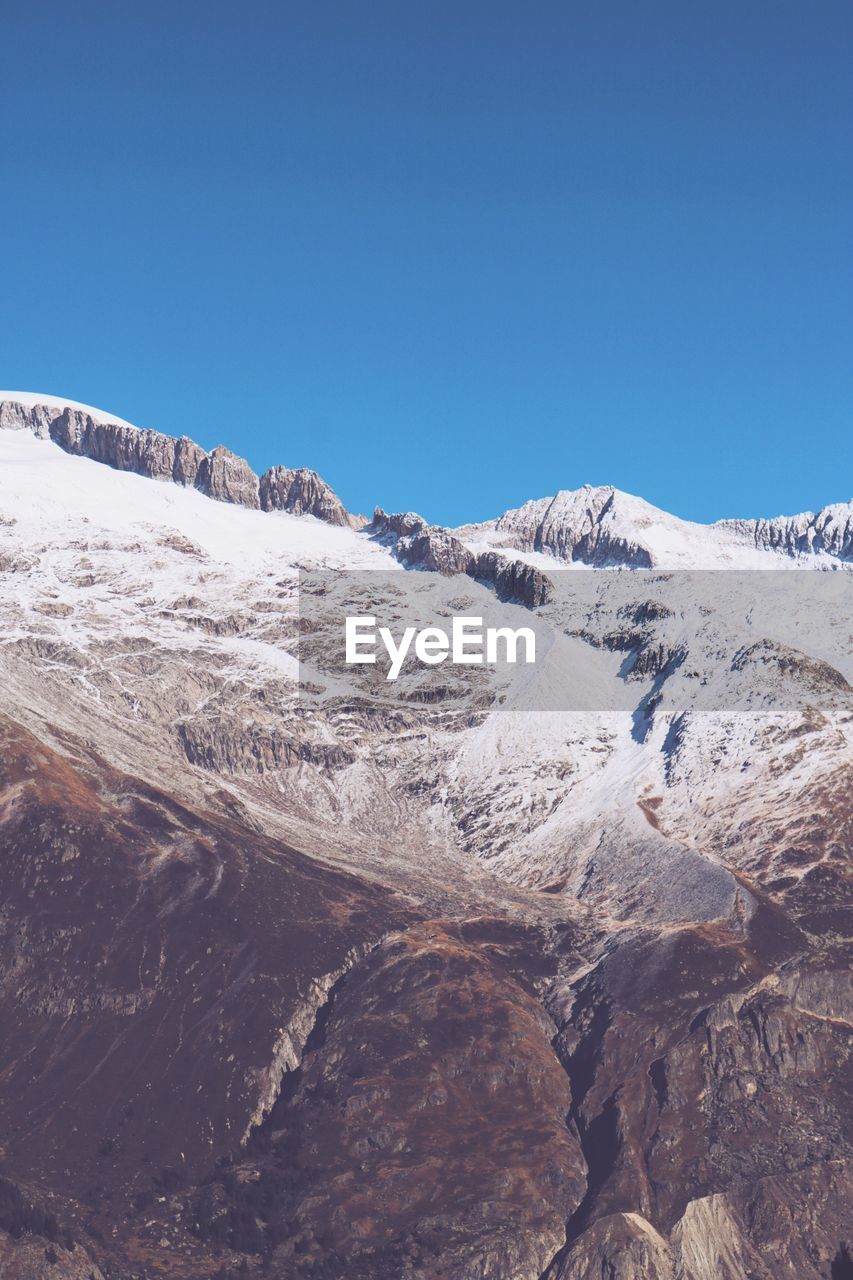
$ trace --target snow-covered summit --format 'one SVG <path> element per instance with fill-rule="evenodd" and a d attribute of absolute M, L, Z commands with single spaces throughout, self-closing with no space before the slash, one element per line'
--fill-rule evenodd
<path fill-rule="evenodd" d="M 44 393 L 0 390 L 0 405 L 17 406 L 27 409 L 39 407 L 60 412 L 69 409 L 85 414 L 95 421 L 103 423 L 113 423 L 120 426 L 136 428 L 130 423 L 114 414 L 77 401 Z"/>
<path fill-rule="evenodd" d="M 462 527 L 455 532 L 465 543 L 537 554 L 559 562 L 605 567 L 662 568 L 772 568 L 783 558 L 800 562 L 853 560 L 853 503 L 833 505 L 818 513 L 763 520 L 728 520 L 706 525 L 678 518 L 633 495 L 608 486 L 585 486 L 576 490 L 560 490 L 555 496 L 532 500 L 492 521 Z"/>

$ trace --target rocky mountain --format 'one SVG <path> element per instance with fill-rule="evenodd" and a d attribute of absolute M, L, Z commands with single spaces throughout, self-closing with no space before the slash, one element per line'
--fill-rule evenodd
<path fill-rule="evenodd" d="M 364 528 L 313 473 L 277 467 L 259 478 L 235 455 L 138 429 L 83 405 L 0 394 L 0 1203 L 0 1273 L 12 1280 L 212 1280 L 250 1276 L 321 1280 L 844 1280 L 851 1271 L 851 1035 L 849 859 L 853 840 L 853 659 L 848 507 L 787 521 L 691 526 L 614 490 L 583 490 L 528 505 L 486 525 L 440 530 L 412 514 L 378 515 Z M 392 618 L 481 613 L 538 629 L 542 656 L 516 680 L 475 669 L 389 694 L 382 680 L 342 683 L 329 655 L 339 590 Z"/>
<path fill-rule="evenodd" d="M 308 469 L 290 469 L 276 465 L 263 474 L 259 483 L 259 497 L 261 509 L 268 511 L 286 511 L 298 515 L 313 515 L 327 523 L 355 528 L 363 527 L 366 522 L 365 517 L 353 516 L 347 512 L 334 491 L 314 472 Z"/>
<path fill-rule="evenodd" d="M 732 533 L 747 541 L 751 539 L 757 548 L 784 552 L 792 556 L 806 556 L 818 552 L 845 561 L 853 560 L 853 502 L 828 505 L 816 514 L 806 513 L 789 518 L 781 517 L 771 520 L 721 520 L 715 527 Z"/>
<path fill-rule="evenodd" d="M 561 491 L 554 497 L 531 501 L 491 522 L 468 526 L 456 531 L 465 541 L 541 554 L 566 563 L 578 563 L 595 567 L 680 568 L 770 567 L 766 557 L 750 555 L 753 551 L 779 554 L 801 561 L 815 558 L 850 562 L 853 558 L 853 502 L 828 506 L 820 512 L 758 520 L 722 520 L 708 527 L 676 518 L 637 498 L 609 487 L 586 486 L 575 491 Z"/>

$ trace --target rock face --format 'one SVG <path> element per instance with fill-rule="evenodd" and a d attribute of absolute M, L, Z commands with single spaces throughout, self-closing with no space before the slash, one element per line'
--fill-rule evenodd
<path fill-rule="evenodd" d="M 491 585 L 500 599 L 535 608 L 547 602 L 551 597 L 553 586 L 545 574 L 522 561 L 507 558 L 496 552 L 475 553 L 469 549 L 461 539 L 445 529 L 432 526 L 415 513 L 386 514 L 381 508 L 377 508 L 368 531 L 392 544 L 396 558 L 406 566 L 449 576 L 463 574 Z"/>
<path fill-rule="evenodd" d="M 143 431 L 123 425 L 100 422 L 77 410 L 67 409 L 49 422 L 47 434 L 67 452 L 92 459 L 119 470 L 129 471 L 156 479 L 173 481 L 189 487 L 196 487 L 200 467 L 206 456 L 201 449 L 186 437 L 176 439 L 154 431 Z"/>
<path fill-rule="evenodd" d="M 393 546 L 401 538 L 427 533 L 430 527 L 427 521 L 416 512 L 387 513 L 378 505 L 374 510 L 373 518 L 367 528 L 370 535 L 382 540 Z"/>
<path fill-rule="evenodd" d="M 29 430 L 40 439 L 48 438 L 51 424 L 56 418 L 60 411 L 57 407 L 46 404 L 26 404 L 14 400 L 0 399 L 0 429 L 17 430 Z"/>
<path fill-rule="evenodd" d="M 473 576 L 493 585 L 499 598 L 509 601 L 516 601 L 530 608 L 537 608 L 550 601 L 553 591 L 553 585 L 547 575 L 537 568 L 517 559 L 509 560 L 495 552 L 483 552 L 477 558 Z"/>
<path fill-rule="evenodd" d="M 473 1275 L 488 1280 L 537 1280 L 565 1237 L 565 1220 L 582 1198 L 586 1175 L 578 1141 L 564 1121 L 571 1103 L 568 1081 L 549 1044 L 554 1030 L 534 996 L 509 971 L 505 949 L 513 935 L 484 920 L 464 934 L 460 927 L 432 921 L 388 938 L 339 983 L 322 1031 L 251 1149 L 249 1161 L 198 1198 L 199 1234 L 233 1245 L 251 1214 L 268 1223 L 255 1239 L 256 1249 L 269 1252 L 271 1273 L 296 1277 L 321 1275 L 406 1280 Z M 502 934 L 494 951 L 488 944 L 491 931 Z"/>
<path fill-rule="evenodd" d="M 366 522 L 365 517 L 354 516 L 347 512 L 339 498 L 317 473 L 305 468 L 293 469 L 277 466 L 265 471 L 260 480 L 260 507 L 266 511 L 286 511 L 298 515 L 305 514 L 312 515 L 330 524 L 360 529 Z"/>
<path fill-rule="evenodd" d="M 607 1215 L 598 1219 L 580 1238 L 569 1254 L 548 1273 L 549 1280 L 674 1280 L 673 1260 L 668 1242 L 639 1214 L 631 1212 Z"/>
<path fill-rule="evenodd" d="M 849 1172 L 839 1163 L 813 1166 L 800 1175 L 788 1179 L 771 1176 L 737 1192 L 713 1194 L 690 1202 L 670 1234 L 665 1238 L 637 1213 L 621 1213 L 599 1218 L 573 1245 L 568 1254 L 547 1273 L 547 1280 L 802 1280 L 847 1280 L 852 1262 L 843 1242 L 838 1244 L 838 1225 L 852 1189 Z"/>
<path fill-rule="evenodd" d="M 809 555 L 822 552 L 840 560 L 853 560 L 853 502 L 843 504 L 831 504 L 815 514 L 809 512 L 792 517 L 754 520 L 722 520 L 713 527 L 729 531 L 759 548 L 782 551 L 791 556 Z"/>
<path fill-rule="evenodd" d="M 687 928 L 674 943 L 617 952 L 574 990 L 575 1002 L 557 1040 L 573 1085 L 574 1111 L 589 1169 L 587 1197 L 568 1227 L 568 1243 L 548 1274 L 548 1280 L 578 1280 L 587 1275 L 645 1276 L 678 1280 L 824 1280 L 838 1248 L 838 1200 L 848 1195 L 853 1133 L 844 1100 L 851 1086 L 850 983 L 836 978 L 850 964 L 847 950 L 802 962 L 802 935 L 780 915 L 762 907 L 751 923 L 748 942 L 749 975 L 741 972 L 737 946 Z M 695 1014 L 695 990 L 684 989 L 680 976 L 689 972 L 702 989 L 721 993 L 703 1010 Z M 659 1000 L 653 1030 L 648 1019 L 654 999 Z"/>
<path fill-rule="evenodd" d="M 256 509 L 260 507 L 258 478 L 245 460 L 239 457 L 223 446 L 217 446 L 211 453 L 204 456 L 199 465 L 194 486 L 208 496 L 219 501 L 228 502 Z"/>
<path fill-rule="evenodd" d="M 212 771 L 226 773 L 258 774 L 294 767 L 300 763 L 308 763 L 325 770 L 339 770 L 353 763 L 356 755 L 339 744 L 289 738 L 276 731 L 263 732 L 255 726 L 248 730 L 243 723 L 212 722 L 206 718 L 199 723 L 181 722 L 176 726 L 179 737 L 189 763 Z"/>
<path fill-rule="evenodd" d="M 113 468 L 194 488 L 215 500 L 267 511 L 285 511 L 296 515 L 310 514 L 330 524 L 359 528 L 366 522 L 363 517 L 350 515 L 332 489 L 313 470 L 273 467 L 259 479 L 246 461 L 220 445 L 208 453 L 187 437 L 176 438 L 157 432 L 101 419 L 75 407 L 47 404 L 26 404 L 5 400 L 0 402 L 0 428 L 28 430 L 40 438 L 50 438 L 67 452 L 92 459 Z"/>
<path fill-rule="evenodd" d="M 460 540 L 445 531 L 424 527 L 401 538 L 397 545 L 396 553 L 401 562 L 409 566 L 443 574 L 447 576 L 463 573 L 473 576 L 476 568 L 476 559 Z"/>
<path fill-rule="evenodd" d="M 601 567 L 620 565 L 642 568 L 653 567 L 650 551 L 629 533 L 615 526 L 617 492 L 613 488 L 587 486 L 579 491 L 561 491 L 553 498 L 528 502 L 518 510 L 508 512 L 497 521 L 495 527 L 498 537 L 518 549 L 542 552 L 567 561 L 576 561 Z"/>

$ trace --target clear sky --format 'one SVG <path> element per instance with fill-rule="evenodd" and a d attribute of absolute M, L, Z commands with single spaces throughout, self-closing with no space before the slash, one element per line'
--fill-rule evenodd
<path fill-rule="evenodd" d="M 487 517 L 521 501 L 585 483 L 612 483 L 689 518 L 787 513 L 853 497 L 853 6 L 849 0 L 291 0 L 1 0 L 0 386 L 56 393 L 104 407 L 138 424 L 233 447 L 259 469 L 276 462 L 316 467 L 354 510 L 414 508 L 439 523 Z"/>

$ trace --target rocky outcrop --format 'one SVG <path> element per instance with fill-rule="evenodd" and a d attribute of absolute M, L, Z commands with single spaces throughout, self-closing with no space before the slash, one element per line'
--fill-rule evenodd
<path fill-rule="evenodd" d="M 849 1252 L 849 1206 L 853 1192 L 853 1178 L 848 1160 L 813 1163 L 796 1174 L 772 1175 L 690 1203 L 670 1235 L 676 1280 L 816 1280 L 848 1280 L 853 1270 Z"/>
<path fill-rule="evenodd" d="M 312 515 L 327 523 L 357 529 L 366 524 L 365 518 L 348 513 L 334 491 L 313 470 L 272 467 L 259 479 L 246 461 L 220 444 L 209 453 L 187 437 L 174 438 L 166 434 L 96 417 L 77 407 L 48 404 L 29 405 L 7 399 L 0 402 L 0 429 L 28 430 L 40 438 L 49 438 L 70 454 L 86 457 L 116 469 L 196 489 L 213 499 L 254 509 Z"/>
<path fill-rule="evenodd" d="M 545 604 L 552 598 L 553 584 L 546 574 L 525 562 L 516 559 L 510 560 L 496 552 L 484 552 L 477 557 L 474 576 L 492 585 L 501 600 L 518 602 L 532 609 Z"/>
<path fill-rule="evenodd" d="M 853 1189 L 850 1172 L 841 1161 L 816 1164 L 794 1176 L 771 1176 L 729 1191 L 708 1195 L 690 1202 L 668 1236 L 661 1235 L 643 1216 L 633 1212 L 611 1214 L 600 1218 L 576 1240 L 568 1254 L 547 1272 L 545 1280 L 849 1280 L 851 1262 L 844 1235 L 845 1212 Z"/>
<path fill-rule="evenodd" d="M 672 1233 L 673 1253 L 676 1260 L 676 1280 L 718 1280 L 722 1276 L 734 1280 L 773 1280 L 773 1276 L 763 1263 L 757 1249 L 751 1245 L 746 1227 L 725 1195 L 715 1194 L 690 1202 Z"/>
<path fill-rule="evenodd" d="M 202 449 L 186 437 L 177 439 L 152 430 L 142 430 L 121 424 L 99 421 L 78 410 L 66 408 L 49 421 L 47 435 L 68 453 L 86 457 L 122 471 L 130 471 L 150 478 L 173 481 L 191 487 L 196 485 L 201 464 L 206 456 Z"/>
<path fill-rule="evenodd" d="M 101 420 L 73 407 L 25 406 L 6 401 L 0 404 L 0 426 L 30 429 L 41 438 L 50 438 L 68 453 L 88 458 L 119 470 L 195 488 L 215 499 L 255 508 L 259 506 L 257 478 L 245 461 L 220 445 L 209 454 L 187 437 L 175 438 L 153 430 L 135 428 L 126 424 Z"/>
<path fill-rule="evenodd" d="M 844 1166 L 853 1151 L 853 1133 L 845 1105 L 850 1069 L 850 984 L 845 951 L 785 961 L 784 953 L 803 946 L 802 936 L 778 913 L 762 906 L 751 921 L 745 947 L 716 930 L 686 929 L 678 939 L 618 946 L 601 967 L 578 984 L 573 1007 L 556 1040 L 572 1081 L 575 1118 L 589 1167 L 587 1196 L 568 1228 L 568 1242 L 546 1280 L 579 1280 L 587 1276 L 648 1277 L 653 1280 L 825 1280 L 831 1260 L 845 1239 L 843 1221 L 851 1185 Z"/>
<path fill-rule="evenodd" d="M 451 576 L 462 573 L 474 576 L 476 568 L 476 559 L 463 543 L 444 530 L 425 527 L 398 540 L 396 551 L 397 558 L 408 566 Z"/>
<path fill-rule="evenodd" d="M 335 971 L 309 981 L 307 994 L 278 1035 L 270 1062 L 256 1072 L 258 1101 L 243 1134 L 242 1145 L 246 1145 L 253 1131 L 267 1119 L 280 1096 L 285 1077 L 299 1070 L 303 1055 L 312 1033 L 322 1026 L 324 1017 L 330 1012 L 330 994 L 340 980 L 368 948 L 356 948 L 344 958 L 344 963 Z"/>
<path fill-rule="evenodd" d="M 236 722 L 212 721 L 205 719 L 195 723 L 183 722 L 177 726 L 178 736 L 188 761 L 195 766 L 222 774 L 261 775 L 307 763 L 325 770 L 335 770 L 347 767 L 355 761 L 355 753 L 336 742 L 314 742 L 283 735 L 280 731 Z"/>
<path fill-rule="evenodd" d="M 309 514 L 329 524 L 360 529 L 366 522 L 364 517 L 351 515 L 331 487 L 314 471 L 306 468 L 292 469 L 281 466 L 275 466 L 264 473 L 260 480 L 260 507 L 266 511 L 285 511 L 296 515 Z"/>
<path fill-rule="evenodd" d="M 172 465 L 172 479 L 177 483 L 185 487 L 196 487 L 197 480 L 202 462 L 205 456 L 204 451 L 188 437 L 184 436 L 175 439 L 174 458 Z"/>
<path fill-rule="evenodd" d="M 201 459 L 194 486 L 208 496 L 219 501 L 233 503 L 255 509 L 260 509 L 258 478 L 245 460 L 220 445 Z"/>
<path fill-rule="evenodd" d="M 380 507 L 375 507 L 373 518 L 369 526 L 369 530 L 374 536 L 391 540 L 396 538 L 418 533 L 429 528 L 428 523 L 417 513 L 411 512 L 388 514 Z"/>
<path fill-rule="evenodd" d="M 711 527 L 730 531 L 759 548 L 784 552 L 791 556 L 808 555 L 823 553 L 842 560 L 853 560 L 853 502 L 828 505 L 816 514 L 808 512 L 791 517 L 780 516 L 770 519 L 748 520 L 737 519 L 720 521 Z"/>
<path fill-rule="evenodd" d="M 552 1026 L 534 997 L 520 985 L 507 962 L 511 927 L 493 951 L 474 936 L 491 922 L 465 927 L 432 921 L 389 936 L 339 982 L 325 1021 L 249 1151 L 249 1159 L 201 1194 L 196 1209 L 199 1234 L 233 1246 L 243 1239 L 254 1252 L 268 1255 L 271 1274 L 292 1277 L 324 1276 L 362 1280 L 438 1280 L 439 1276 L 502 1280 L 537 1280 L 565 1237 L 565 1219 L 584 1194 L 584 1163 L 575 1134 L 566 1127 L 565 1116 L 571 1102 L 568 1081 L 551 1049 Z"/>
<path fill-rule="evenodd" d="M 607 1215 L 597 1220 L 578 1240 L 569 1254 L 547 1273 L 547 1280 L 675 1280 L 670 1245 L 640 1214 L 629 1212 Z"/>
<path fill-rule="evenodd" d="M 420 516 L 412 512 L 389 515 L 377 507 L 368 531 L 390 544 L 397 559 L 406 566 L 449 576 L 463 574 L 489 585 L 503 601 L 523 604 L 529 608 L 537 608 L 551 598 L 554 586 L 543 572 L 521 561 L 510 559 L 498 552 L 473 553 L 463 541 L 445 528 L 430 525 Z"/>
<path fill-rule="evenodd" d="M 411 512 L 389 514 L 378 506 L 367 529 L 368 533 L 390 546 L 396 558 L 408 567 L 438 572 L 450 576 L 461 573 L 468 573 L 474 566 L 474 557 L 460 540 L 441 527 L 432 526 L 417 513 Z"/>
<path fill-rule="evenodd" d="M 568 562 L 576 561 L 598 567 L 617 565 L 638 568 L 652 568 L 652 557 L 640 539 L 621 527 L 615 509 L 617 491 L 612 488 L 587 486 L 577 491 L 559 491 L 556 496 L 528 502 L 518 509 L 507 512 L 494 523 L 498 543 L 524 550 L 540 552 Z"/>
<path fill-rule="evenodd" d="M 12 400 L 0 400 L 0 429 L 17 430 L 29 430 L 40 439 L 49 437 L 50 424 L 56 418 L 58 411 L 54 406 L 38 404 L 34 405 L 25 404 Z"/>

